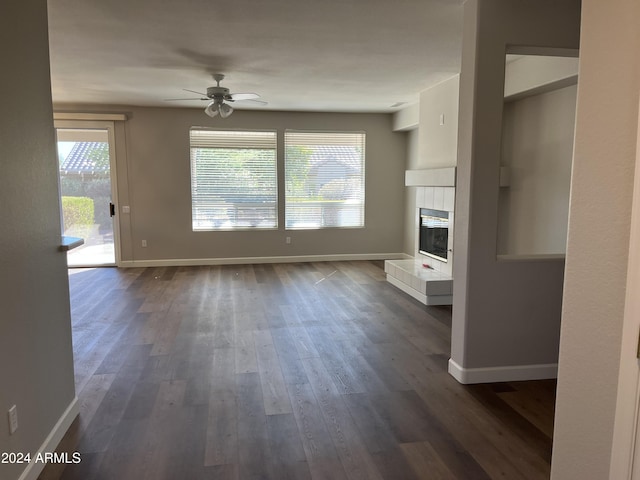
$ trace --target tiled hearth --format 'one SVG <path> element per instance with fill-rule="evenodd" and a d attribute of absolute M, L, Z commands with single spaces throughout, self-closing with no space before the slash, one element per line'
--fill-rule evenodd
<path fill-rule="evenodd" d="M 387 281 L 410 295 L 426 305 L 448 305 L 452 304 L 452 291 L 453 281 L 450 275 L 425 267 L 415 259 L 408 259 L 406 260 L 387 260 L 385 263 L 385 270 L 387 277 Z"/>

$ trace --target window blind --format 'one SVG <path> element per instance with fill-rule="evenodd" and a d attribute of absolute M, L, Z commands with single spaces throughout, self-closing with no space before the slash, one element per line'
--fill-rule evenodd
<path fill-rule="evenodd" d="M 364 132 L 308 132 L 288 130 L 285 134 L 285 224 L 287 229 L 314 229 L 332 227 L 364 227 L 365 176 L 365 142 L 366 136 Z"/>
<path fill-rule="evenodd" d="M 231 131 L 191 128 L 190 134 L 191 181 L 192 201 L 192 227 L 194 231 L 246 229 L 266 229 L 277 228 L 277 192 L 276 131 Z"/>

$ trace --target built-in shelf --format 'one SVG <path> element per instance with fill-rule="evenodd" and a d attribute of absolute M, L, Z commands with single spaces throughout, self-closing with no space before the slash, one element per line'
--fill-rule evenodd
<path fill-rule="evenodd" d="M 549 56 L 533 54 L 517 55 L 507 55 L 505 69 L 504 102 L 519 100 L 523 98 L 559 89 L 577 83 L 579 70 L 579 60 L 574 51 L 570 56 L 555 55 Z"/>
<path fill-rule="evenodd" d="M 62 236 L 60 248 L 61 251 L 68 251 L 80 246 L 84 244 L 84 240 L 83 238 L 67 236 Z"/>

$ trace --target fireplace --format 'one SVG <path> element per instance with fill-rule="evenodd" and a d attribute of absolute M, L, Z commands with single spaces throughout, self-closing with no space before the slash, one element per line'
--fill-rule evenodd
<path fill-rule="evenodd" d="M 444 262 L 448 262 L 449 213 L 445 211 L 420 208 L 419 213 L 420 217 L 419 222 L 419 253 Z"/>
<path fill-rule="evenodd" d="M 455 167 L 446 167 L 407 171 L 405 177 L 405 186 L 415 187 L 415 204 L 413 229 L 414 239 L 413 258 L 385 260 L 385 271 L 387 279 L 390 283 L 426 305 L 453 305 L 453 268 L 454 259 L 453 244 L 455 209 L 455 187 L 456 171 Z"/>

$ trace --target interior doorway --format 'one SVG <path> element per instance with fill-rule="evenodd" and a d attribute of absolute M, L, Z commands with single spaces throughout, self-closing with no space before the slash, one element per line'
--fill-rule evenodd
<path fill-rule="evenodd" d="M 115 156 L 113 123 L 100 121 L 55 121 L 59 172 L 62 235 L 84 238 L 84 245 L 69 251 L 67 259 L 69 267 L 117 266 L 119 262 L 119 243 L 117 223 L 115 221 L 116 207 Z"/>

